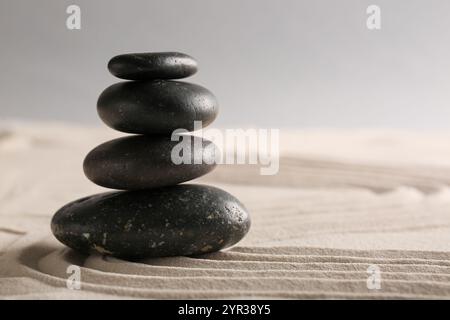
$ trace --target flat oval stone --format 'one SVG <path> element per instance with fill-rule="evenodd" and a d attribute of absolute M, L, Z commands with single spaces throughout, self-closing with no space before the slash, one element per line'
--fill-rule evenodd
<path fill-rule="evenodd" d="M 176 52 L 157 52 L 153 53 L 135 53 L 123 54 L 113 57 L 108 64 L 108 69 L 112 75 L 122 79 L 133 80 L 171 79 L 178 79 L 190 76 L 197 72 L 197 61 L 189 55 Z"/>
<path fill-rule="evenodd" d="M 246 209 L 235 197 L 220 189 L 210 186 L 185 184 L 151 190 L 111 192 L 94 195 L 77 200 L 66 205 L 57 211 L 51 222 L 52 232 L 60 242 L 82 253 L 96 252 L 129 259 L 172 256 L 187 256 L 213 252 L 230 246 L 241 240 L 250 229 L 250 218 Z"/>
<path fill-rule="evenodd" d="M 112 128 L 122 132 L 142 134 L 166 134 L 171 133 L 176 129 L 183 128 L 189 131 L 194 131 L 194 121 L 202 121 L 203 128 L 216 119 L 218 111 L 218 104 L 216 99 L 210 91 L 198 85 L 184 82 L 158 80 L 156 81 L 134 82 L 123 82 L 112 85 L 104 90 L 97 101 L 97 111 L 103 122 Z"/>
<path fill-rule="evenodd" d="M 182 139 L 178 141 L 171 141 L 171 137 L 161 136 L 150 136 L 134 135 L 111 140 L 100 145 L 89 152 L 84 160 L 83 167 L 85 175 L 93 182 L 101 186 L 115 189 L 130 190 L 145 189 L 172 185 L 191 180 L 201 176 L 213 170 L 215 166 L 217 148 L 211 141 L 188 135 L 184 136 L 191 139 L 184 144 L 189 148 L 185 148 L 180 152 L 176 152 L 182 144 Z M 181 152 L 185 163 L 176 164 L 172 159 L 172 150 L 177 146 L 174 153 L 178 156 Z M 181 160 L 179 156 L 178 162 Z"/>

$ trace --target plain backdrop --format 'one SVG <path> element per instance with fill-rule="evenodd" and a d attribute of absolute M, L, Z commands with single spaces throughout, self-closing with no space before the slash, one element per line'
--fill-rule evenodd
<path fill-rule="evenodd" d="M 104 88 L 118 80 L 108 73 L 106 66 L 108 59 L 119 53 L 153 51 L 181 51 L 198 58 L 200 70 L 198 74 L 185 80 L 201 84 L 214 92 L 220 103 L 221 111 L 216 123 L 220 126 L 302 127 L 386 127 L 447 128 L 450 118 L 450 1 L 446 0 L 327 0 L 121 0 L 81 0 L 73 1 L 51 0 L 0 0 L 0 119 L 18 118 L 72 121 L 100 125 L 95 108 L 97 97 Z M 67 30 L 66 25 L 66 7 L 74 3 L 81 7 L 81 30 Z M 381 7 L 381 30 L 371 31 L 366 28 L 366 9 L 371 3 Z"/>

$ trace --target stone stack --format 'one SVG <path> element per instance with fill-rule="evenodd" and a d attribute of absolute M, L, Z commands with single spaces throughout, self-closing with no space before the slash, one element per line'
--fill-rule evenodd
<path fill-rule="evenodd" d="M 249 230 L 250 218 L 245 208 L 236 198 L 224 191 L 214 187 L 196 184 L 178 184 L 202 176 L 215 168 L 216 148 L 210 140 L 190 137 L 189 148 L 183 148 L 182 157 L 189 160 L 180 164 L 173 161 L 173 150 L 180 142 L 171 138 L 175 129 L 194 130 L 194 121 L 200 121 L 204 127 L 214 120 L 218 112 L 218 104 L 213 94 L 199 85 L 173 80 L 190 76 L 197 71 L 197 63 L 192 57 L 179 53 L 168 52 L 164 53 L 144 53 L 119 55 L 110 60 L 108 68 L 113 75 L 126 81 L 114 84 L 104 90 L 98 99 L 97 108 L 99 116 L 108 126 L 119 131 L 135 134 L 106 142 L 93 149 L 86 157 L 83 165 L 86 176 L 95 183 L 104 187 L 123 190 L 93 195 L 71 202 L 57 211 L 52 220 L 52 232 L 59 241 L 82 253 L 96 252 L 129 259 L 183 255 L 194 255 L 212 252 L 231 246 L 241 240 Z"/>

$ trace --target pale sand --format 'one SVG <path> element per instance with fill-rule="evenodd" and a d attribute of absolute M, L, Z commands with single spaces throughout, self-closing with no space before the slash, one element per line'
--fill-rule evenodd
<path fill-rule="evenodd" d="M 377 130 L 314 130 L 282 132 L 282 157 L 279 175 L 262 177 L 255 166 L 222 166 L 210 175 L 195 181 L 216 185 L 237 196 L 250 209 L 253 224 L 249 235 L 233 249 L 199 258 L 181 257 L 149 260 L 133 263 L 100 256 L 80 256 L 57 242 L 52 236 L 49 227 L 51 216 L 62 205 L 77 198 L 106 190 L 91 183 L 84 177 L 81 166 L 84 155 L 98 143 L 122 135 L 106 128 L 87 128 L 58 124 L 7 122 L 0 127 L 0 297 L 9 299 L 21 298 L 81 298 L 85 299 L 108 298 L 439 298 L 450 298 L 450 145 L 450 132 L 429 133 Z M 81 267 L 82 290 L 66 289 L 67 268 L 71 263 Z M 381 268 L 381 290 L 367 289 L 367 267 L 373 264 Z"/>

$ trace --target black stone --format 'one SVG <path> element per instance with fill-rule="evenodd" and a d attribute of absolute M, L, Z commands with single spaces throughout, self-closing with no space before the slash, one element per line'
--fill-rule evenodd
<path fill-rule="evenodd" d="M 97 101 L 97 110 L 100 117 L 108 126 L 122 132 L 142 134 L 166 134 L 171 133 L 176 129 L 183 128 L 189 131 L 194 130 L 194 121 L 202 121 L 203 128 L 211 123 L 218 114 L 218 104 L 216 99 L 210 91 L 198 85 L 184 82 L 157 80 L 156 81 L 134 82 L 123 82 L 112 85 L 104 90 Z"/>
<path fill-rule="evenodd" d="M 98 146 L 88 153 L 83 164 L 85 175 L 93 182 L 101 186 L 115 189 L 130 190 L 145 189 L 173 185 L 199 177 L 213 170 L 215 166 L 215 156 L 218 149 L 211 141 L 188 135 L 185 137 L 191 137 L 190 143 L 185 144 L 191 148 L 178 153 L 190 161 L 186 164 L 175 164 L 171 157 L 172 149 L 183 141 L 171 141 L 171 137 L 161 136 L 150 136 L 134 135 L 111 140 Z M 196 159 L 199 164 L 195 164 Z"/>
<path fill-rule="evenodd" d="M 230 194 L 220 189 L 208 186 L 186 184 L 150 190 L 110 192 L 89 196 L 70 203 L 61 208 L 54 216 L 51 224 L 52 232 L 60 242 L 80 252 L 88 254 L 93 252 L 131 259 L 182 255 L 187 256 L 213 252 L 230 246 L 241 240 L 250 228 L 250 218 L 244 206 Z"/>
<path fill-rule="evenodd" d="M 160 52 L 158 53 L 138 53 L 122 54 L 114 57 L 109 61 L 108 66 L 109 71 L 115 76 L 122 79 L 133 80 L 171 79 L 178 79 L 190 76 L 197 72 L 197 63 L 195 59 L 188 55 L 182 53 L 172 52 Z"/>

